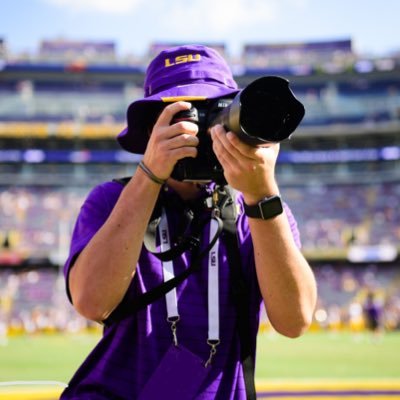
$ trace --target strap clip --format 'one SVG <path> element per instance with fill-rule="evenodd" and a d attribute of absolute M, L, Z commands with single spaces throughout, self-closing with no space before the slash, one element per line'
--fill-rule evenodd
<path fill-rule="evenodd" d="M 212 360 L 215 355 L 217 351 L 217 347 L 220 343 L 220 341 L 218 340 L 207 340 L 207 344 L 211 347 L 209 357 L 205 364 L 206 369 L 209 365 L 211 365 Z"/>

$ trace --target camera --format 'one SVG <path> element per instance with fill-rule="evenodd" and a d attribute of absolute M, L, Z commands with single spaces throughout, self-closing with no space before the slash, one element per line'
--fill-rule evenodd
<path fill-rule="evenodd" d="M 252 146 L 262 146 L 288 139 L 303 118 L 305 113 L 304 106 L 294 95 L 289 86 L 289 81 L 281 77 L 275 76 L 265 76 L 255 80 L 238 93 L 232 98 L 220 98 L 215 100 L 192 102 L 192 109 L 178 112 L 174 117 L 172 124 L 182 120 L 194 122 L 199 126 L 198 136 L 199 141 L 197 158 L 185 158 L 177 162 L 171 176 L 175 179 L 182 181 L 212 181 L 221 184 L 226 182 L 223 174 L 223 170 L 212 149 L 212 142 L 209 132 L 210 128 L 217 124 L 223 125 L 227 131 L 232 131 L 244 142 Z"/>

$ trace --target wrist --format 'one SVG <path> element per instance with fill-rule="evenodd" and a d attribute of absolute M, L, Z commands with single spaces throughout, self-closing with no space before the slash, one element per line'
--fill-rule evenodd
<path fill-rule="evenodd" d="M 253 205 L 257 204 L 262 200 L 266 198 L 272 197 L 280 194 L 278 186 L 275 184 L 267 188 L 265 188 L 261 191 L 256 193 L 242 193 L 243 195 L 244 202 L 248 205 Z"/>
<path fill-rule="evenodd" d="M 260 201 L 256 204 L 252 205 L 246 204 L 246 202 L 243 203 L 244 208 L 244 212 L 247 217 L 252 218 L 266 220 L 273 218 L 283 213 L 283 204 L 280 195 L 273 195 L 275 196 L 265 197 Z"/>
<path fill-rule="evenodd" d="M 147 166 L 142 160 L 139 164 L 138 166 L 142 171 L 150 180 L 159 185 L 162 185 L 166 183 L 166 179 L 161 178 L 155 175 Z"/>

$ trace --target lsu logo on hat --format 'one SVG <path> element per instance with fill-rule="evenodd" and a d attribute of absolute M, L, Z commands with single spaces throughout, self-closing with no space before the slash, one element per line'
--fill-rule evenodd
<path fill-rule="evenodd" d="M 172 61 L 170 58 L 166 58 L 165 61 L 165 67 L 170 67 L 174 65 L 186 63 L 191 62 L 197 62 L 201 60 L 201 55 L 199 54 L 190 54 L 186 55 L 176 56 Z"/>

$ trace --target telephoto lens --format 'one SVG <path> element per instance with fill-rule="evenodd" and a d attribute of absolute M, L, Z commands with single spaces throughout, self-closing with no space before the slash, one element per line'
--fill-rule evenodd
<path fill-rule="evenodd" d="M 211 123 L 211 126 L 217 124 L 222 124 L 228 131 L 232 131 L 243 141 L 253 146 L 258 146 L 274 142 L 279 142 L 288 138 L 297 127 L 303 118 L 305 113 L 304 106 L 294 95 L 289 86 L 289 81 L 283 78 L 276 76 L 266 76 L 255 80 L 237 94 L 230 105 L 221 111 Z"/>

